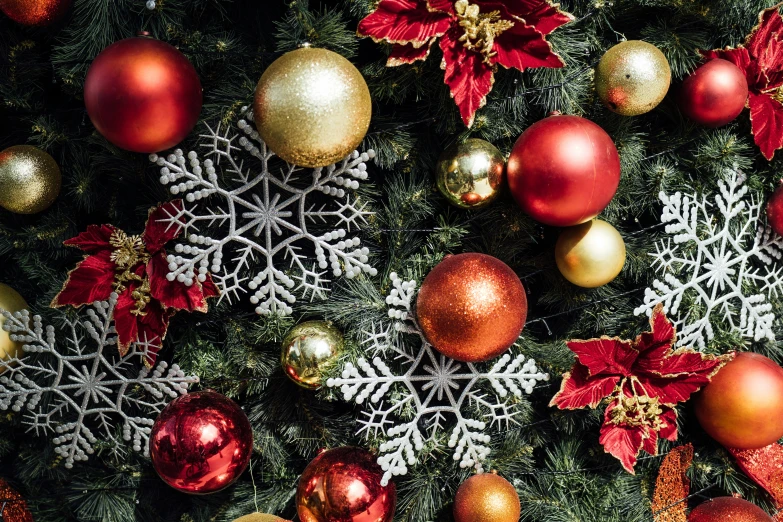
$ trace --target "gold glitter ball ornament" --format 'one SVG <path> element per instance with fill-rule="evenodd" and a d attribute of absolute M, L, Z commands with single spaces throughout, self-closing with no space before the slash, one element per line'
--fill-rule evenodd
<path fill-rule="evenodd" d="M 595 85 L 598 96 L 611 111 L 626 116 L 635 116 L 649 112 L 663 100 L 669 89 L 671 81 L 671 72 L 669 64 L 663 53 L 655 46 L 646 42 L 633 40 L 619 43 L 608 50 L 600 60 L 595 72 Z"/>
<path fill-rule="evenodd" d="M 520 516 L 521 508 L 519 497 L 513 485 L 505 479 L 493 473 L 474 475 L 461 484 L 456 493 L 453 511 L 455 522 L 517 522 Z"/>
<path fill-rule="evenodd" d="M 337 361 L 344 351 L 344 342 L 343 335 L 327 321 L 309 321 L 300 324 L 293 328 L 284 339 L 282 345 L 281 362 L 284 372 L 290 379 L 303 388 L 312 389 L 317 389 L 322 386 L 325 372 Z"/>
<path fill-rule="evenodd" d="M 505 170 L 505 159 L 498 149 L 490 143 L 480 139 L 469 139 L 464 142 L 449 147 L 442 155 L 437 166 L 437 185 L 439 190 L 451 204 L 464 209 L 470 209 L 484 207 L 493 201 L 499 193 Z"/>
<path fill-rule="evenodd" d="M 343 159 L 356 149 L 365 137 L 371 120 L 372 104 L 369 89 L 359 70 L 350 62 L 339 54 L 323 49 L 305 47 L 285 54 L 270 65 L 259 81 L 254 98 L 254 117 L 260 137 L 279 157 L 292 164 L 312 168 L 328 166 Z"/>
<path fill-rule="evenodd" d="M 236 519 L 232 522 L 289 522 L 273 515 L 266 514 L 260 513 L 252 513 Z"/>
<path fill-rule="evenodd" d="M 8 312 L 12 314 L 28 308 L 28 305 L 22 296 L 15 290 L 6 284 L 0 283 L 0 309 Z M 21 352 L 23 343 L 11 340 L 10 333 L 6 331 L 2 328 L 6 320 L 4 316 L 0 315 L 0 359 L 7 360 L 14 358 Z"/>
<path fill-rule="evenodd" d="M 61 172 L 55 160 L 47 153 L 35 147 L 26 145 L 11 146 L 0 153 L 0 206 L 12 212 L 19 214 L 34 214 L 42 211 L 49 207 L 58 197 L 61 186 Z"/>
<path fill-rule="evenodd" d="M 607 222 L 597 219 L 585 223 L 564 229 L 559 236 L 555 249 L 555 257 L 558 268 L 563 276 L 572 283 L 578 286 L 586 288 L 595 288 L 606 284 L 613 280 L 621 272 L 626 260 L 626 249 L 623 239 L 617 230 Z"/>

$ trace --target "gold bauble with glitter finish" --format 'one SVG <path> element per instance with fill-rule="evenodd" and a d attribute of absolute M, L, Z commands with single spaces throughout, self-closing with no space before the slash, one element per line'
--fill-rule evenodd
<path fill-rule="evenodd" d="M 626 250 L 624 242 L 618 231 L 611 225 L 604 221 L 596 219 L 582 224 L 564 229 L 561 233 L 556 244 L 555 251 L 556 263 L 562 275 L 573 284 L 586 288 L 595 288 L 606 284 L 613 280 L 621 272 L 626 260 Z"/>
<path fill-rule="evenodd" d="M 61 172 L 55 160 L 47 153 L 35 147 L 26 145 L 11 146 L 0 153 L 0 206 L 12 212 L 19 214 L 34 214 L 42 211 L 49 207 L 58 197 L 61 186 Z"/>
<path fill-rule="evenodd" d="M 493 473 L 483 473 L 485 474 L 474 475 L 461 484 L 456 493 L 453 510 L 455 522 L 517 522 L 520 516 L 521 508 L 519 497 L 515 488 L 509 481 Z"/>
<path fill-rule="evenodd" d="M 671 69 L 665 56 L 657 47 L 646 42 L 633 40 L 619 43 L 608 50 L 600 60 L 595 72 L 595 85 L 598 96 L 611 111 L 626 116 L 634 116 L 649 112 L 663 100 L 669 89 L 671 81 Z"/>
<path fill-rule="evenodd" d="M 273 152 L 289 163 L 311 168 L 328 166 L 343 159 L 356 149 L 365 137 L 371 120 L 372 104 L 369 89 L 359 70 L 345 58 L 329 50 L 305 47 L 285 54 L 270 65 L 261 77 L 256 90 L 253 109 L 255 122 L 260 136 Z"/>
<path fill-rule="evenodd" d="M 499 193 L 505 170 L 505 159 L 498 149 L 489 142 L 479 139 L 469 139 L 464 142 L 449 147 L 442 155 L 437 166 L 437 185 L 439 190 L 447 199 L 450 203 L 460 208 L 469 209 L 479 208 L 487 205 L 495 199 Z"/>
<path fill-rule="evenodd" d="M 282 345 L 281 362 L 284 372 L 290 379 L 303 388 L 312 389 L 318 389 L 323 385 L 325 372 L 337 361 L 344 351 L 344 342 L 343 335 L 327 321 L 309 321 L 300 324 L 293 328 L 284 339 Z"/>
<path fill-rule="evenodd" d="M 12 314 L 28 308 L 28 305 L 20 294 L 15 290 L 6 284 L 0 283 L 0 309 L 12 313 Z M 12 341 L 9 333 L 2 328 L 6 320 L 4 316 L 0 315 L 0 359 L 7 360 L 17 357 L 22 348 L 23 343 Z"/>
<path fill-rule="evenodd" d="M 260 513 L 252 513 L 236 519 L 232 522 L 289 522 L 273 515 L 266 514 Z"/>

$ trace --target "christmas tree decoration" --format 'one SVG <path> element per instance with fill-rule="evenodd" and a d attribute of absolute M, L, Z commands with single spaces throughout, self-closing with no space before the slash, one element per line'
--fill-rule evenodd
<path fill-rule="evenodd" d="M 573 284 L 586 288 L 595 288 L 606 284 L 616 278 L 622 270 L 626 260 L 626 250 L 624 241 L 618 231 L 611 224 L 597 219 L 565 229 L 561 232 L 556 244 L 555 251 L 556 264 L 562 275 Z"/>
<path fill-rule="evenodd" d="M 162 480 L 170 486 L 182 492 L 192 494 L 207 494 L 219 491 L 231 485 L 247 469 L 253 449 L 253 434 L 248 418 L 237 404 L 223 395 L 208 390 L 184 395 L 171 402 L 160 414 L 154 424 L 150 436 L 150 454 L 153 466 Z"/>
<path fill-rule="evenodd" d="M 22 296 L 15 290 L 6 284 L 0 283 L 0 309 L 8 312 L 12 315 L 27 309 L 28 305 Z M 5 361 L 17 357 L 22 347 L 23 343 L 11 339 L 11 334 L 4 327 L 6 320 L 4 316 L 0 316 L 0 359 Z M 6 370 L 3 368 L 0 373 Z"/>
<path fill-rule="evenodd" d="M 783 181 L 775 190 L 767 203 L 766 212 L 767 222 L 774 232 L 780 236 L 783 236 Z"/>
<path fill-rule="evenodd" d="M 783 290 L 783 270 L 777 263 L 783 251 L 783 238 L 774 234 L 761 220 L 763 201 L 753 194 L 747 199 L 748 187 L 743 186 L 739 172 L 733 170 L 727 173 L 726 180 L 718 180 L 719 194 L 685 195 L 678 192 L 671 196 L 662 192 L 658 195 L 664 205 L 661 218 L 670 237 L 657 244 L 653 267 L 664 276 L 654 281 L 652 287 L 645 289 L 644 304 L 634 310 L 635 315 L 648 314 L 659 304 L 663 304 L 665 313 L 672 315 L 681 335 L 678 346 L 695 345 L 702 350 L 715 335 L 713 324 L 720 323 L 743 336 L 754 340 L 775 339 L 774 326 L 775 317 L 767 297 Z M 695 313 L 693 309 L 680 311 L 682 300 L 694 302 L 700 313 Z"/>
<path fill-rule="evenodd" d="M 324 383 L 324 374 L 338 361 L 344 350 L 344 340 L 341 332 L 326 321 L 309 321 L 300 324 L 295 327 L 287 334 L 282 343 L 281 363 L 285 374 L 294 382 L 303 388 L 312 389 L 319 389 Z"/>
<path fill-rule="evenodd" d="M 207 312 L 207 298 L 219 295 L 209 273 L 201 273 L 192 279 L 171 277 L 167 274 L 169 264 L 164 245 L 179 236 L 184 224 L 169 217 L 181 213 L 184 207 L 181 200 L 176 200 L 150 210 L 144 234 L 131 236 L 111 225 L 90 225 L 88 230 L 63 243 L 83 250 L 87 255 L 69 274 L 67 281 L 50 306 L 57 307 L 68 305 L 79 306 L 106 299 L 114 292 L 119 296 L 114 318 L 120 354 L 125 355 L 132 344 L 138 341 L 158 347 L 165 338 L 170 318 L 179 310 Z M 149 349 L 146 362 L 150 367 L 156 360 L 157 350 Z"/>
<path fill-rule="evenodd" d="M 29 26 L 45 26 L 49 25 L 63 17 L 71 7 L 73 0 L 0 0 L 0 11 L 17 23 Z"/>
<path fill-rule="evenodd" d="M 232 522 L 290 522 L 275 516 L 267 514 L 259 513 L 253 513 L 237 518 Z"/>
<path fill-rule="evenodd" d="M 696 415 L 701 425 L 710 436 L 726 447 L 742 449 L 758 449 L 773 443 L 783 436 L 783 416 L 779 414 L 783 409 L 783 368 L 770 359 L 759 354 L 745 352 L 739 354 L 716 375 L 708 386 L 695 398 L 695 409 Z"/>
<path fill-rule="evenodd" d="M 113 292 L 107 301 L 97 301 L 80 317 L 73 319 L 63 313 L 61 329 L 43 325 L 41 316 L 31 316 L 27 310 L 13 314 L 6 310 L 1 311 L 4 318 L 3 329 L 11 334 L 12 341 L 21 342 L 24 355 L 0 361 L 3 372 L 0 378 L 0 409 L 19 412 L 26 408 L 23 422 L 38 435 L 54 434 L 55 453 L 65 461 L 66 468 L 72 468 L 75 461 L 86 461 L 99 443 L 103 451 L 109 451 L 116 457 L 122 455 L 126 444 L 147 457 L 152 420 L 139 414 L 143 412 L 157 414 L 171 399 L 186 393 L 188 385 L 198 382 L 198 377 L 185 375 L 176 364 L 170 367 L 163 361 L 153 369 L 140 364 L 161 348 L 146 342 L 132 343 L 123 356 L 117 353 L 118 338 L 113 319 L 120 297 Z M 88 421 L 94 421 L 101 433 L 94 433 Z M 117 437 L 121 425 L 122 441 Z"/>
<path fill-rule="evenodd" d="M 410 64 L 427 58 L 433 44 L 439 39 L 443 57 L 441 68 L 445 70 L 445 79 L 466 126 L 472 126 L 476 111 L 486 104 L 486 99 L 494 83 L 494 75 L 499 65 L 523 71 L 530 68 L 563 68 L 565 63 L 559 55 L 553 52 L 545 37 L 559 27 L 573 20 L 574 16 L 558 9 L 558 5 L 545 0 L 533 0 L 525 2 L 502 3 L 486 0 L 381 0 L 374 11 L 359 23 L 359 36 L 371 37 L 374 41 L 390 43 L 393 47 L 386 66 Z"/>
<path fill-rule="evenodd" d="M 783 483 L 780 479 L 780 471 L 783 467 L 783 446 L 776 442 L 759 449 L 747 449 L 727 448 L 734 458 L 739 468 L 751 479 L 771 496 L 779 513 L 783 510 Z"/>
<path fill-rule="evenodd" d="M 668 453 L 661 464 L 657 478 L 651 508 L 653 515 L 653 522 L 687 522 L 687 502 L 690 492 L 690 482 L 686 473 L 692 462 L 695 451 L 690 443 L 673 449 Z"/>
<path fill-rule="evenodd" d="M 527 300 L 525 290 L 518 276 L 503 262 L 491 256 L 477 253 L 447 255 L 426 277 L 419 292 L 416 306 L 418 323 L 427 340 L 437 351 L 450 358 L 463 362 L 478 362 L 490 360 L 502 354 L 517 340 L 524 326 L 527 314 Z"/>
<path fill-rule="evenodd" d="M 531 125 L 515 143 L 508 161 L 507 172 L 510 190 L 523 211 L 539 222 L 549 225 L 562 227 L 580 224 L 597 216 L 611 201 L 618 187 L 620 178 L 620 159 L 616 148 L 610 136 L 598 125 L 581 117 L 556 114 Z"/>
<path fill-rule="evenodd" d="M 368 130 L 372 114 L 372 102 L 368 86 L 358 69 L 349 61 L 337 53 L 324 49 L 305 47 L 287 53 L 271 64 L 263 74 L 256 89 L 253 108 L 257 129 L 262 139 L 277 155 L 288 163 L 311 168 L 328 166 L 345 158 L 361 144 Z"/>
<path fill-rule="evenodd" d="M 452 204 L 460 208 L 467 209 L 481 208 L 492 202 L 498 195 L 503 181 L 505 169 L 505 160 L 499 150 L 492 144 L 484 140 L 472 138 L 448 148 L 439 159 L 436 172 L 438 189 L 445 198 Z"/>
<path fill-rule="evenodd" d="M 362 200 L 351 195 L 368 176 L 366 162 L 376 156 L 372 150 L 362 153 L 355 151 L 337 164 L 303 175 L 294 164 L 273 171 L 271 163 L 274 155 L 247 120 L 241 119 L 238 126 L 246 136 L 237 137 L 208 127 L 209 134 L 200 136 L 207 141 L 202 146 L 212 158 L 201 161 L 194 151 L 185 156 L 180 149 L 165 157 L 153 155 L 149 159 L 161 166 L 161 184 L 170 185 L 171 194 L 183 194 L 188 204 L 162 221 L 183 225 L 189 244 L 175 246 L 176 255 L 168 256 L 169 278 L 184 278 L 186 286 L 211 269 L 222 299 L 232 300 L 247 292 L 259 315 L 291 315 L 296 297 L 291 291 L 297 283 L 302 296 L 325 298 L 329 280 L 324 274 L 329 267 L 333 276 L 351 279 L 363 272 L 375 276 L 378 271 L 369 264 L 369 249 L 362 247 L 360 237 L 347 235 L 361 227 L 371 214 Z M 235 152 L 242 147 L 255 162 L 251 168 Z M 301 250 L 305 247 L 314 251 L 316 259 L 312 264 Z M 219 176 L 215 165 L 226 162 L 225 176 Z M 212 208 L 203 199 L 215 204 Z M 246 116 L 252 122 L 252 112 Z"/>
<path fill-rule="evenodd" d="M 702 125 L 709 127 L 720 127 L 734 120 L 742 111 L 745 107 L 748 96 L 748 82 L 743 72 L 732 62 L 721 59 L 712 59 L 699 67 L 683 82 L 679 96 L 680 110 L 690 119 Z"/>
<path fill-rule="evenodd" d="M 26 145 L 10 147 L 0 152 L 0 206 L 12 212 L 19 214 L 34 214 L 46 210 L 57 198 L 60 193 L 62 178 L 59 166 L 49 154 L 35 147 Z"/>
<path fill-rule="evenodd" d="M 519 497 L 513 485 L 505 479 L 493 473 L 474 475 L 461 484 L 456 493 L 453 510 L 455 522 L 518 522 L 521 510 Z"/>
<path fill-rule="evenodd" d="M 342 447 L 324 451 L 308 464 L 301 476 L 296 496 L 297 511 L 301 522 L 391 522 L 394 516 L 396 501 L 396 488 L 394 484 L 381 484 L 383 472 L 372 454 L 360 448 Z"/>
<path fill-rule="evenodd" d="M 2 499 L 2 510 L 0 510 L 0 515 L 2 522 L 33 522 L 33 517 L 24 498 L 19 492 L 15 490 L 4 480 L 0 478 L 0 499 Z"/>
<path fill-rule="evenodd" d="M 366 405 L 359 433 L 374 439 L 383 434 L 378 463 L 384 471 L 382 485 L 387 484 L 392 476 L 405 475 L 409 467 L 417 463 L 417 453 L 424 452 L 425 442 L 438 448 L 442 445 L 446 415 L 456 418 L 448 441 L 448 447 L 453 448 L 453 459 L 459 462 L 461 468 L 474 468 L 478 474 L 483 472 L 482 463 L 490 453 L 490 435 L 483 433 L 488 423 L 468 416 L 467 411 L 479 412 L 489 423 L 507 427 L 516 423 L 519 402 L 524 393 L 531 394 L 537 382 L 549 380 L 548 375 L 538 371 L 535 361 L 526 359 L 523 355 L 512 356 L 507 353 L 484 370 L 470 363 L 464 365 L 436 352 L 423 333 L 412 312 L 416 289 L 416 281 L 403 281 L 393 272 L 391 278 L 392 288 L 386 300 L 389 307 L 388 314 L 395 322 L 389 325 L 377 325 L 367 332 L 362 343 L 373 357 L 372 362 L 360 357 L 356 366 L 347 362 L 340 377 L 327 379 L 327 387 L 338 387 L 346 400 Z M 410 345 L 400 336 L 410 334 L 415 341 Z M 399 375 L 386 363 L 394 361 Z M 385 398 L 391 402 L 381 402 Z"/>
<path fill-rule="evenodd" d="M 719 497 L 702 503 L 692 510 L 688 518 L 688 522 L 773 522 L 773 519 L 759 507 L 743 499 L 732 497 Z"/>
<path fill-rule="evenodd" d="M 642 41 L 633 40 L 619 43 L 608 50 L 599 61 L 595 71 L 595 84 L 597 95 L 610 110 L 624 116 L 635 116 L 647 113 L 659 105 L 668 92 L 671 82 L 671 69 L 665 56 L 655 45 Z"/>
<path fill-rule="evenodd" d="M 570 372 L 565 374 L 559 391 L 549 405 L 564 409 L 596 408 L 608 399 L 599 441 L 607 452 L 618 458 L 629 473 L 633 473 L 638 456 L 642 450 L 653 455 L 657 454 L 658 437 L 673 441 L 677 439 L 677 404 L 686 401 L 691 395 L 710 382 L 722 367 L 732 359 L 733 355 L 715 356 L 701 354 L 689 348 L 675 349 L 677 332 L 659 305 L 654 309 L 650 319 L 651 331 L 641 334 L 634 341 L 605 337 L 587 340 L 572 340 L 567 343 L 568 347 L 576 356 L 577 360 Z"/>
<path fill-rule="evenodd" d="M 133 152 L 152 153 L 167 149 L 181 142 L 195 126 L 198 121 L 202 105 L 202 88 L 197 72 L 187 58 L 174 47 L 166 43 L 147 36 L 140 36 L 119 41 L 104 49 L 95 59 L 88 70 L 84 87 L 84 102 L 90 119 L 97 130 L 109 141 L 119 147 Z"/>

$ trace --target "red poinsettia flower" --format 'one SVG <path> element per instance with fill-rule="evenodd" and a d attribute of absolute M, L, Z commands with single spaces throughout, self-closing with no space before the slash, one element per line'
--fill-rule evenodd
<path fill-rule="evenodd" d="M 721 58 L 732 62 L 743 71 L 747 79 L 749 90 L 748 103 L 754 139 L 766 159 L 771 160 L 778 149 L 783 148 L 783 21 L 778 6 L 761 11 L 758 24 L 747 38 L 745 44 L 737 47 L 700 52 L 708 59 Z"/>
<path fill-rule="evenodd" d="M 567 346 L 577 355 L 577 361 L 571 371 L 565 374 L 560 390 L 549 404 L 564 409 L 595 408 L 606 399 L 607 405 L 599 441 L 607 452 L 618 458 L 627 472 L 634 473 L 634 467 L 641 449 L 655 456 L 659 436 L 673 441 L 677 439 L 676 405 L 707 384 L 722 366 L 733 359 L 733 355 L 716 356 L 704 355 L 689 348 L 673 349 L 676 339 L 676 330 L 659 306 L 654 309 L 650 321 L 652 331 L 641 334 L 634 341 L 605 337 L 595 339 L 570 341 Z"/>
<path fill-rule="evenodd" d="M 564 62 L 551 48 L 545 37 L 557 28 L 573 19 L 572 15 L 559 10 L 558 5 L 543 0 L 381 0 L 376 10 L 360 22 L 357 34 L 393 44 L 387 65 L 394 66 L 426 59 L 433 44 L 439 38 L 444 57 L 441 66 L 445 71 L 445 82 L 449 87 L 466 125 L 472 125 L 476 111 L 485 105 L 487 96 L 494 84 L 494 73 L 498 65 L 523 71 L 528 68 L 544 67 L 557 68 L 564 67 Z"/>
<path fill-rule="evenodd" d="M 168 265 L 164 244 L 180 235 L 182 227 L 172 223 L 169 216 L 176 216 L 183 209 L 182 200 L 175 200 L 151 210 L 142 236 L 131 236 L 111 225 L 91 225 L 88 230 L 63 244 L 81 249 L 89 255 L 71 271 L 62 291 L 54 298 L 51 307 L 69 305 L 79 306 L 108 299 L 114 291 L 119 295 L 114 315 L 120 353 L 124 356 L 132 343 L 139 341 L 149 345 L 147 365 L 154 365 L 158 348 L 165 337 L 170 319 L 177 310 L 207 311 L 206 298 L 218 295 L 219 291 L 208 273 L 191 286 L 167 279 Z"/>

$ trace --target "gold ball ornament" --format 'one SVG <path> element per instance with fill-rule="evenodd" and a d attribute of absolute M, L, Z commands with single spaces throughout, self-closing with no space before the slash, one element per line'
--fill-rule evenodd
<path fill-rule="evenodd" d="M 307 389 L 317 389 L 322 386 L 325 372 L 338 360 L 344 349 L 344 342 L 343 335 L 327 321 L 308 321 L 298 325 L 289 332 L 283 341 L 282 345 L 281 364 L 286 375 L 293 381 L 300 386 Z"/>
<path fill-rule="evenodd" d="M 499 150 L 489 142 L 479 139 L 469 139 L 461 143 L 451 146 L 443 154 L 439 160 L 437 167 L 437 185 L 439 190 L 451 204 L 463 209 L 470 209 L 484 207 L 493 201 L 499 193 L 505 170 L 505 159 Z"/>
<path fill-rule="evenodd" d="M 555 249 L 556 263 L 562 275 L 573 284 L 586 288 L 595 288 L 606 284 L 613 280 L 621 271 L 626 261 L 626 250 L 624 242 L 618 231 L 611 225 L 604 221 L 596 219 L 585 223 L 564 229 L 558 238 Z"/>
<path fill-rule="evenodd" d="M 519 497 L 513 485 L 505 479 L 493 473 L 485 473 L 471 477 L 461 484 L 456 493 L 453 511 L 455 522 L 517 522 L 520 517 L 521 509 Z"/>
<path fill-rule="evenodd" d="M 43 211 L 55 201 L 59 194 L 61 186 L 61 172 L 55 160 L 47 153 L 35 147 L 26 145 L 11 146 L 0 153 L 0 206 L 12 212 L 19 214 L 33 214 Z"/>
<path fill-rule="evenodd" d="M 285 520 L 276 516 L 267 514 L 259 513 L 252 513 L 236 519 L 232 522 L 289 522 Z"/>
<path fill-rule="evenodd" d="M 260 136 L 275 154 L 289 163 L 312 168 L 330 165 L 343 159 L 356 149 L 365 137 L 371 120 L 372 104 L 369 89 L 359 70 L 349 61 L 337 53 L 323 49 L 305 47 L 285 54 L 270 65 L 261 77 L 256 90 L 253 109 L 255 122 Z"/>
<path fill-rule="evenodd" d="M 671 69 L 665 56 L 657 47 L 646 42 L 633 40 L 619 43 L 608 50 L 600 60 L 595 72 L 595 85 L 598 96 L 609 109 L 616 113 L 626 116 L 635 116 L 649 112 L 663 100 L 669 89 L 671 81 Z"/>
<path fill-rule="evenodd" d="M 23 297 L 15 290 L 6 284 L 0 283 L 0 309 L 12 313 L 12 314 L 29 308 Z M 6 320 L 4 316 L 0 315 L 0 359 L 7 360 L 14 358 L 22 349 L 22 343 L 11 340 L 10 333 L 4 330 L 3 326 Z"/>

